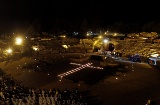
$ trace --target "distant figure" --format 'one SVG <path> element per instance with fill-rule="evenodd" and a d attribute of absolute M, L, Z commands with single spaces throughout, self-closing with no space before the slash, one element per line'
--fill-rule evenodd
<path fill-rule="evenodd" d="M 128 66 L 125 66 L 126 69 L 128 69 Z"/>
<path fill-rule="evenodd" d="M 146 104 L 146 105 L 150 105 L 151 101 L 149 99 Z"/>
<path fill-rule="evenodd" d="M 150 63 L 150 59 L 148 57 L 147 62 L 149 65 Z"/>
<path fill-rule="evenodd" d="M 155 101 L 148 100 L 146 104 L 147 105 L 157 105 Z"/>

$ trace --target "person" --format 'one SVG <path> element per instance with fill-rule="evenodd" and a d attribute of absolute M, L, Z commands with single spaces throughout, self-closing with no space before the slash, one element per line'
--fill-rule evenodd
<path fill-rule="evenodd" d="M 147 105 L 157 105 L 155 101 L 151 100 L 148 100 L 146 104 Z"/>
<path fill-rule="evenodd" d="M 147 62 L 149 65 L 150 63 L 150 59 L 148 57 Z"/>
<path fill-rule="evenodd" d="M 147 100 L 147 101 L 146 105 L 150 105 L 151 101 L 152 100 Z"/>

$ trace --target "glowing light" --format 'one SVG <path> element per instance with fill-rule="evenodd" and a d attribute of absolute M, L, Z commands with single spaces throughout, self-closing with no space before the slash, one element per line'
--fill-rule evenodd
<path fill-rule="evenodd" d="M 67 45 L 63 45 L 61 46 L 67 49 L 69 47 Z"/>
<path fill-rule="evenodd" d="M 8 53 L 12 53 L 12 49 L 10 48 L 5 51 Z"/>
<path fill-rule="evenodd" d="M 103 42 L 106 43 L 109 41 L 106 39 L 104 39 Z"/>
<path fill-rule="evenodd" d="M 153 54 L 150 56 L 155 57 L 159 56 L 159 54 Z"/>
<path fill-rule="evenodd" d="M 38 47 L 36 46 L 31 47 L 33 48 L 33 50 L 37 51 L 38 49 Z"/>
<path fill-rule="evenodd" d="M 20 37 L 16 38 L 15 44 L 17 45 L 21 45 L 22 43 L 22 38 L 18 38 Z"/>
<path fill-rule="evenodd" d="M 103 37 L 101 35 L 97 37 L 101 39 Z"/>
<path fill-rule="evenodd" d="M 58 75 L 58 78 L 59 76 L 62 80 L 62 77 L 66 76 L 75 72 L 82 70 L 82 69 L 87 67 L 91 68 L 102 69 L 104 68 L 99 67 L 89 66 L 93 64 L 91 63 L 87 63 L 83 65 L 82 64 L 72 63 L 72 61 L 70 64 L 81 66 L 77 68 L 63 73 Z"/>

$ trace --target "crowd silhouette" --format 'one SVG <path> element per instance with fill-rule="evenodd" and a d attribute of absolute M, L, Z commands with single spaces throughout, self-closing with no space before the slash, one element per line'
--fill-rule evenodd
<path fill-rule="evenodd" d="M 53 87 L 52 89 L 40 89 L 30 87 L 26 87 L 21 85 L 11 77 L 7 75 L 2 71 L 4 70 L 0 70 L 0 104 L 3 105 L 88 105 L 86 98 L 84 97 L 82 93 L 78 88 L 74 88 L 70 89 L 64 88 L 64 90 L 57 89 Z"/>

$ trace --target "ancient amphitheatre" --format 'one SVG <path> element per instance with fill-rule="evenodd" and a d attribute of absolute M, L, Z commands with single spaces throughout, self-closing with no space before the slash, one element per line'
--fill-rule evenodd
<path fill-rule="evenodd" d="M 65 78 L 61 81 L 60 82 L 58 78 L 53 78 L 56 77 L 59 71 L 57 70 L 59 69 L 63 71 L 72 69 L 76 67 L 77 66 L 70 67 L 66 65 L 68 60 L 69 54 L 66 54 L 63 53 L 59 54 L 52 54 L 54 55 L 47 54 L 46 57 L 43 53 L 44 56 L 40 55 L 41 56 L 35 56 L 28 58 L 25 57 L 21 59 L 13 60 L 15 61 L 9 60 L 11 61 L 2 62 L 0 65 L 1 69 L 3 69 L 7 74 L 8 75 L 12 77 L 19 83 L 28 87 L 44 88 L 48 88 L 48 89 L 52 87 L 58 88 L 60 89 L 77 87 L 78 88 L 81 90 L 87 90 L 92 87 L 91 86 L 87 84 L 84 84 L 83 81 L 78 82 Z M 125 41 L 120 41 L 122 42 L 118 45 L 114 47 L 121 48 L 123 49 L 117 49 L 117 51 L 123 51 L 126 56 L 122 56 L 125 58 L 128 55 L 134 52 L 137 53 L 136 51 L 139 51 L 139 53 L 143 54 L 146 52 L 148 54 L 143 56 L 146 57 L 153 51 L 158 51 L 159 49 L 158 45 L 156 43 L 154 44 L 144 43 L 140 43 Z M 36 71 L 34 67 L 34 69 L 28 68 L 30 69 L 26 69 L 22 68 L 26 65 L 27 65 L 32 62 L 36 64 L 37 64 L 36 62 L 40 60 L 41 61 L 47 61 L 51 63 L 42 62 L 46 64 L 46 65 L 52 63 L 54 64 L 53 68 L 47 68 L 47 66 L 45 66 L 46 71 L 44 72 Z M 56 73 L 54 74 L 47 70 L 48 69 L 58 71 L 53 73 Z M 81 54 L 80 53 L 81 57 L 85 56 L 87 56 L 87 54 Z M 93 63 L 97 66 L 100 65 L 96 62 Z M 96 87 L 96 85 L 91 88 L 95 87 L 97 88 L 98 84 Z M 156 49 L 150 49 L 154 47 Z M 76 57 L 80 57 L 78 53 L 78 56 Z M 63 61 L 63 63 L 59 63 L 62 61 Z M 71 56 L 75 55 L 77 54 L 74 54 Z M 149 48 L 148 49 L 148 50 L 145 49 Z M 45 68 L 41 69 L 44 70 L 44 69 Z M 59 59 L 54 59 L 57 58 Z M 145 63 L 145 58 L 144 61 Z"/>

